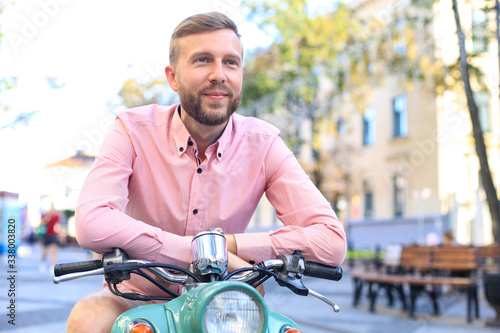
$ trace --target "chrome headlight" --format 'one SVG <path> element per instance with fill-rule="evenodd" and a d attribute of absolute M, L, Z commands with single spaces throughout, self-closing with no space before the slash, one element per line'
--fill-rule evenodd
<path fill-rule="evenodd" d="M 240 290 L 226 290 L 215 295 L 206 307 L 203 319 L 205 331 L 209 333 L 227 333 L 225 332 L 255 333 L 262 332 L 264 323 L 264 317 L 263 310 L 259 303 L 250 295 Z"/>

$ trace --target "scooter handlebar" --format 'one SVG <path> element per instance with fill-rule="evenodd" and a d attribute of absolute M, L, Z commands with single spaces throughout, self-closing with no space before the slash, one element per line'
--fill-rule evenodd
<path fill-rule="evenodd" d="M 339 281 L 342 277 L 343 272 L 341 266 L 332 267 L 317 263 L 313 262 L 309 262 L 305 261 L 305 269 L 303 274 L 307 276 L 325 279 Z"/>
<path fill-rule="evenodd" d="M 54 276 L 60 276 L 72 273 L 82 272 L 94 270 L 103 267 L 102 260 L 91 260 L 93 261 L 76 262 L 72 263 L 60 264 L 56 264 L 54 268 Z"/>

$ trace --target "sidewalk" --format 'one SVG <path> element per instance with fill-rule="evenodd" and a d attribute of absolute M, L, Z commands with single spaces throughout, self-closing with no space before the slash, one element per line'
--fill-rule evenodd
<path fill-rule="evenodd" d="M 316 291 L 324 294 L 332 299 L 341 307 L 341 311 L 334 316 L 333 332 L 358 333 L 421 333 L 487 333 L 500 332 L 500 330 L 486 327 L 485 322 L 495 317 L 495 312 L 488 304 L 480 286 L 479 319 L 475 319 L 469 325 L 466 320 L 466 296 L 461 294 L 455 294 L 443 295 L 439 301 L 441 316 L 432 316 L 432 308 L 430 299 L 424 295 L 419 297 L 417 305 L 417 311 L 415 319 L 410 319 L 407 313 L 402 311 L 401 303 L 397 300 L 392 308 L 388 307 L 386 295 L 381 291 L 378 298 L 376 312 L 369 313 L 369 301 L 365 289 L 360 304 L 355 309 L 352 305 L 353 297 L 353 285 L 349 271 L 344 271 L 344 276 L 342 280 L 333 285 L 331 293 L 327 293 L 325 289 L 314 285 L 318 279 L 313 282 L 308 282 L 307 286 Z M 304 333 L 309 331 L 305 328 Z"/>
<path fill-rule="evenodd" d="M 341 307 L 341 311 L 334 314 L 329 307 L 311 297 L 299 297 L 270 281 L 266 282 L 266 300 L 270 309 L 275 305 L 278 311 L 293 318 L 307 333 L 343 332 L 350 333 L 386 333 L 427 332 L 452 333 L 500 332 L 500 329 L 485 328 L 485 321 L 494 317 L 494 311 L 487 303 L 480 288 L 480 318 L 468 325 L 466 321 L 466 306 L 465 297 L 458 295 L 449 295 L 441 300 L 442 315 L 438 317 L 431 316 L 431 308 L 427 298 L 422 296 L 419 301 L 417 318 L 412 320 L 400 310 L 399 303 L 392 308 L 387 308 L 385 297 L 381 294 L 377 306 L 377 313 L 369 313 L 368 302 L 365 297 L 357 309 L 352 307 L 352 297 L 353 287 L 349 272 L 347 270 L 339 283 L 317 279 L 305 279 L 305 284 L 312 289 L 330 298 Z M 39 269 L 40 246 L 35 246 L 30 252 L 23 248 L 18 252 L 15 294 L 15 326 L 8 323 L 8 307 L 12 298 L 8 296 L 9 285 L 7 269 L 0 281 L 0 305 L 1 311 L 0 332 L 25 333 L 46 332 L 61 333 L 65 332 L 65 322 L 75 302 L 85 295 L 101 289 L 102 277 L 91 277 L 57 285 L 53 284 L 51 273 L 40 274 Z M 69 262 L 89 259 L 89 255 L 79 248 L 66 248 L 59 251 L 59 262 Z M 6 268 L 6 257 L 1 258 L 2 267 Z"/>
<path fill-rule="evenodd" d="M 52 272 L 40 273 L 39 267 L 41 252 L 41 246 L 37 244 L 33 248 L 23 247 L 19 248 L 16 260 L 16 285 L 14 298 L 8 295 L 9 286 L 6 277 L 5 267 L 6 257 L 2 256 L 3 275 L 0 281 L 0 319 L 0 332 L 26 333 L 45 332 L 64 333 L 66 320 L 74 304 L 82 297 L 94 291 L 102 289 L 102 277 L 91 277 L 79 280 L 75 283 L 64 283 L 57 285 L 52 282 Z M 59 250 L 58 262 L 68 262 L 90 260 L 89 254 L 78 248 L 65 248 Z M 11 300 L 15 301 L 16 310 L 15 317 L 15 326 L 8 323 L 9 318 L 7 306 Z"/>

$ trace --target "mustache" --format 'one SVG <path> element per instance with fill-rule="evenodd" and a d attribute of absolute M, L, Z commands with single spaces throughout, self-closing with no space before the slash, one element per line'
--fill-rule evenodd
<path fill-rule="evenodd" d="M 234 97 L 234 94 L 232 90 L 226 85 L 222 83 L 211 83 L 210 85 L 206 87 L 201 89 L 200 92 L 202 94 L 208 93 L 215 90 L 218 91 L 224 92 L 225 93 L 230 97 Z"/>

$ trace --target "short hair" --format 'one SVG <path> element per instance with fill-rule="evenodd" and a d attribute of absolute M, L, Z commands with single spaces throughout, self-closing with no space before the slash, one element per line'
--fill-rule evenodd
<path fill-rule="evenodd" d="M 449 238 L 451 240 L 453 240 L 454 236 L 453 237 L 453 232 L 450 230 L 449 230 L 445 232 L 443 236 Z"/>
<path fill-rule="evenodd" d="M 175 65 L 178 61 L 179 47 L 179 40 L 183 37 L 194 34 L 213 31 L 223 29 L 231 29 L 241 41 L 236 24 L 227 16 L 218 12 L 211 12 L 209 13 L 197 14 L 184 19 L 174 30 L 171 37 L 169 59 L 171 65 Z M 243 53 L 243 46 L 242 51 Z"/>

